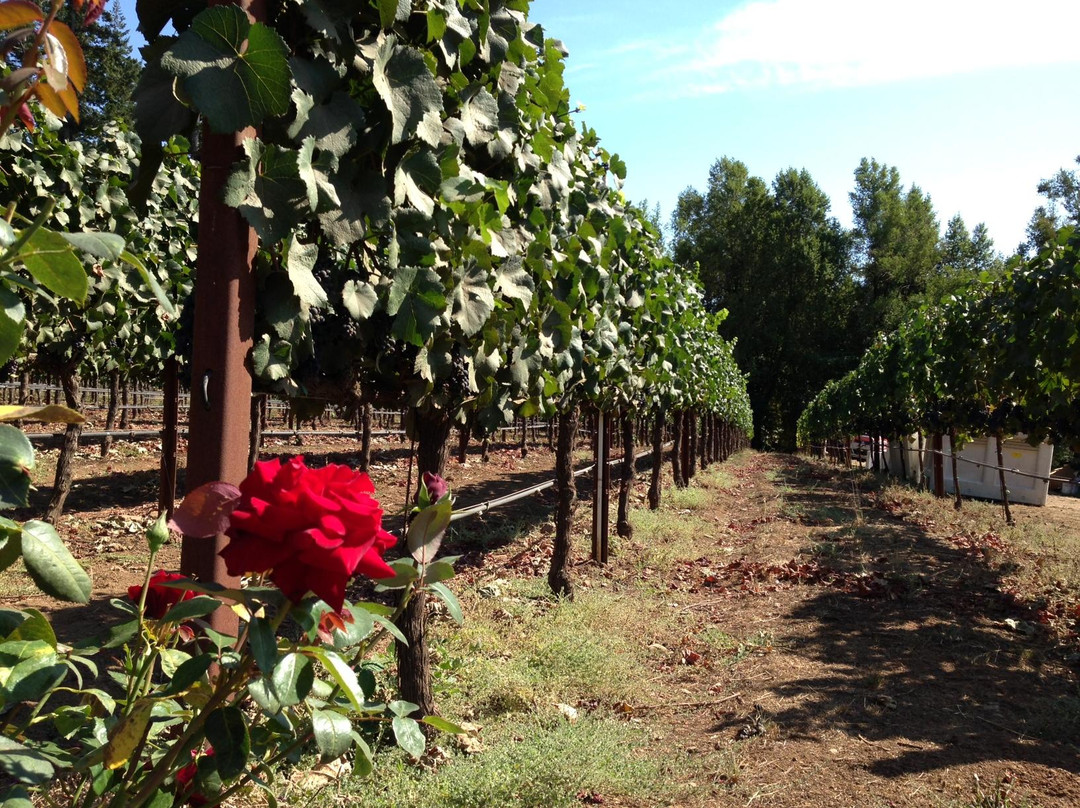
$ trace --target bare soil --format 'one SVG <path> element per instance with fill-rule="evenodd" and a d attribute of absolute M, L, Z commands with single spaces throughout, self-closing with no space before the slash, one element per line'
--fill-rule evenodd
<path fill-rule="evenodd" d="M 789 456 L 744 452 L 724 466 L 724 478 L 698 475 L 710 498 L 699 516 L 712 527 L 698 537 L 699 553 L 652 583 L 684 634 L 656 644 L 648 703 L 601 706 L 647 728 L 653 752 L 667 759 L 683 806 L 939 806 L 1071 808 L 1080 804 L 1080 611 L 1070 599 L 1053 621 L 1039 611 L 1039 600 L 1018 589 L 1018 571 L 1035 562 L 992 532 L 974 532 L 911 499 L 887 497 L 870 477 Z M 78 480 L 59 530 L 94 577 L 93 607 L 68 609 L 40 596 L 16 569 L 0 576 L 3 604 L 48 610 L 63 637 L 100 629 L 111 613 L 106 601 L 139 581 L 144 557 L 142 531 L 154 515 L 157 487 L 157 446 L 151 443 L 119 444 L 105 460 L 90 446 L 78 466 Z M 462 507 L 549 478 L 553 458 L 543 445 L 533 445 L 524 460 L 514 446 L 503 444 L 482 464 L 476 445 L 464 466 L 451 459 L 448 474 Z M 503 574 L 543 574 L 551 542 L 522 547 L 508 534 L 505 546 L 472 547 L 462 564 L 466 581 L 472 569 Z M 409 445 L 391 439 L 378 441 L 371 474 L 387 512 L 397 512 L 405 502 Z M 299 446 L 269 440 L 263 457 L 304 452 L 310 463 L 355 461 L 356 441 L 342 438 Z M 628 541 L 603 572 L 587 566 L 579 549 L 576 575 L 628 587 L 643 575 Z M 1080 501 L 1054 497 L 1044 509 L 1019 508 L 1019 519 L 1044 519 L 1080 534 Z M 550 492 L 496 517 L 543 521 L 551 511 Z M 48 480 L 54 458 L 43 452 L 38 480 Z M 161 566 L 176 567 L 179 547 L 170 546 Z M 640 474 L 634 499 L 641 504 L 647 482 Z M 48 496 L 44 484 L 33 507 Z M 589 794 L 583 804 L 605 799 Z"/>
<path fill-rule="evenodd" d="M 655 670 L 672 702 L 692 706 L 650 710 L 641 716 L 656 727 L 655 737 L 694 777 L 685 805 L 840 806 L 1040 806 L 1060 808 L 1080 805 L 1080 656 L 1076 638 L 1080 614 L 1073 600 L 1067 626 L 1038 623 L 1031 609 L 1015 602 L 1010 577 L 1026 559 L 1002 542 L 966 535 L 956 520 L 938 522 L 912 505 L 899 506 L 872 489 L 872 479 L 794 457 L 746 453 L 727 467 L 735 485 L 712 489 L 706 520 L 717 528 L 701 538 L 701 558 L 686 564 L 667 584 L 668 609 L 691 616 L 690 629 Z M 1024 508 L 1019 519 L 1076 520 L 1080 502 L 1054 498 L 1049 509 Z M 717 644 L 712 637 L 739 637 L 738 645 Z"/>

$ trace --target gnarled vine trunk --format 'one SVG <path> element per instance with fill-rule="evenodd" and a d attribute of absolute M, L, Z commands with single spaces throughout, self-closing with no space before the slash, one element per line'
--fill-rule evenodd
<path fill-rule="evenodd" d="M 373 418 L 373 406 L 371 402 L 366 402 L 362 405 L 361 412 L 361 446 L 359 462 L 360 471 L 367 472 L 371 464 L 371 449 Z"/>
<path fill-rule="evenodd" d="M 695 476 L 697 463 L 697 426 L 698 418 L 695 410 L 689 410 L 686 414 L 686 422 L 684 427 L 685 456 L 683 473 L 687 484 Z"/>
<path fill-rule="evenodd" d="M 678 488 L 682 488 L 686 486 L 686 482 L 683 476 L 682 469 L 683 437 L 683 429 L 685 418 L 685 411 L 680 410 L 676 410 L 673 417 L 673 440 L 674 444 L 672 454 L 672 462 L 673 484 Z"/>
<path fill-rule="evenodd" d="M 663 434 L 665 418 L 665 411 L 662 406 L 656 408 L 652 432 L 652 465 L 648 500 L 650 509 L 655 511 L 659 508 L 661 493 L 661 484 L 663 456 Z"/>
<path fill-rule="evenodd" d="M 996 434 L 996 452 L 998 471 L 1002 502 L 1007 524 L 1014 526 L 1015 522 L 1012 515 L 1008 497 L 1008 490 L 1006 485 L 1002 445 L 1004 438 L 1003 432 L 999 430 Z"/>
<path fill-rule="evenodd" d="M 52 494 L 45 515 L 45 521 L 55 525 L 62 514 L 65 501 L 70 492 L 73 479 L 73 469 L 82 428 L 82 424 L 69 424 L 65 430 L 63 442 L 57 463 Z M 60 381 L 66 405 L 70 408 L 76 410 L 80 407 L 79 392 L 79 381 L 75 364 L 65 366 L 60 375 Z"/>
<path fill-rule="evenodd" d="M 559 414 L 555 466 L 556 495 L 555 534 L 551 565 L 548 575 L 549 586 L 556 595 L 573 599 L 574 592 L 567 570 L 572 547 L 572 520 L 577 499 L 576 484 L 573 472 L 573 454 L 579 422 L 578 408 L 574 406 Z"/>
<path fill-rule="evenodd" d="M 436 709 L 432 690 L 430 659 L 425 636 L 426 618 L 426 598 L 422 593 L 414 594 L 396 624 L 408 643 L 395 640 L 400 697 L 417 705 L 419 715 L 433 715 Z M 448 442 L 452 424 L 449 413 L 443 410 L 428 409 L 414 411 L 414 425 L 417 444 L 417 483 L 414 490 L 419 490 L 419 481 L 425 472 L 442 475 L 446 465 Z"/>
<path fill-rule="evenodd" d="M 959 482 L 958 473 L 958 466 L 957 431 L 954 427 L 950 427 L 949 431 L 950 443 L 950 450 L 952 477 L 954 484 L 954 509 L 958 510 L 962 510 L 962 499 Z"/>
<path fill-rule="evenodd" d="M 109 387 L 107 411 L 104 429 L 106 433 L 111 433 L 115 429 L 119 406 L 120 394 L 120 372 L 118 368 L 114 368 L 109 373 Z M 103 438 L 100 449 L 101 457 L 106 457 L 111 449 L 112 441 L 112 436 L 108 434 Z"/>
<path fill-rule="evenodd" d="M 631 538 L 633 531 L 632 526 L 629 521 L 629 497 L 633 486 L 636 465 L 635 450 L 635 420 L 634 413 L 627 409 L 623 410 L 621 424 L 622 428 L 623 458 L 619 497 L 616 532 L 622 538 Z"/>

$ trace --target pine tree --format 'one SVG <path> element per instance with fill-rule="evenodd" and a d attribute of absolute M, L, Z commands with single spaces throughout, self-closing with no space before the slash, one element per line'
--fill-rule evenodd
<path fill-rule="evenodd" d="M 63 132 L 65 137 L 79 139 L 91 138 L 105 123 L 114 122 L 129 126 L 133 123 L 133 109 L 132 94 L 141 74 L 142 66 L 140 60 L 134 56 L 128 37 L 127 23 L 120 5 L 115 2 L 108 5 L 98 20 L 88 27 L 83 25 L 83 14 L 69 3 L 65 3 L 56 18 L 70 26 L 80 41 L 87 66 L 88 79 L 86 88 L 80 99 L 80 120 L 78 124 L 69 119 L 66 123 Z"/>

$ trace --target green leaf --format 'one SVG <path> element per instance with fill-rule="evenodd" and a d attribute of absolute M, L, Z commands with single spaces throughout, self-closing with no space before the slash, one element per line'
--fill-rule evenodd
<path fill-rule="evenodd" d="M 423 756 L 426 743 L 425 737 L 416 720 L 407 717 L 395 716 L 392 723 L 394 733 L 398 746 L 417 759 Z"/>
<path fill-rule="evenodd" d="M 147 804 L 147 808 L 171 808 L 174 803 L 175 795 L 167 791 L 162 790 L 156 793 Z"/>
<path fill-rule="evenodd" d="M 460 602 L 450 589 L 440 582 L 428 583 L 428 588 L 441 598 L 446 606 L 451 618 L 459 625 L 463 625 L 463 611 Z"/>
<path fill-rule="evenodd" d="M 262 339 L 255 345 L 252 351 L 252 368 L 256 377 L 264 381 L 271 383 L 288 378 L 290 372 L 291 358 L 291 347 L 289 343 L 279 340 L 271 346 L 269 335 L 264 335 Z"/>
<path fill-rule="evenodd" d="M 395 715 L 405 717 L 415 712 L 419 709 L 418 705 L 412 702 L 404 700 L 395 700 L 389 702 L 386 706 L 389 711 Z"/>
<path fill-rule="evenodd" d="M 6 363 L 15 354 L 24 331 L 25 323 L 25 307 L 20 298 L 5 287 L 0 287 L 0 363 Z"/>
<path fill-rule="evenodd" d="M 273 690 L 282 706 L 291 706 L 301 703 L 311 691 L 314 679 L 314 667 L 309 657 L 298 653 L 289 653 L 280 659 L 272 674 L 271 683 Z"/>
<path fill-rule="evenodd" d="M 339 159 L 350 151 L 357 142 L 358 133 L 365 129 L 366 117 L 363 106 L 344 91 L 337 91 L 327 100 L 319 102 L 315 97 L 298 89 L 292 93 L 293 102 L 297 107 L 297 118 L 288 130 L 288 136 L 298 143 L 308 138 L 312 138 L 316 149 Z M 338 77 L 330 71 L 334 78 Z"/>
<path fill-rule="evenodd" d="M 244 141 L 243 148 L 247 158 L 228 178 L 223 195 L 226 204 L 239 210 L 256 231 L 263 243 L 273 244 L 289 236 L 305 209 L 314 210 L 317 203 L 317 190 L 305 177 L 305 172 L 310 172 L 313 142 L 308 140 L 298 149 L 287 149 L 252 138 Z"/>
<path fill-rule="evenodd" d="M 420 511 L 410 524 L 406 539 L 407 546 L 413 558 L 422 565 L 431 562 L 437 553 L 446 531 L 450 524 L 452 512 L 452 505 L 448 497 Z"/>
<path fill-rule="evenodd" d="M 429 725 L 442 732 L 456 735 L 461 734 L 465 734 L 465 730 L 459 726 L 438 716 L 427 716 L 421 719 L 422 723 Z"/>
<path fill-rule="evenodd" d="M 88 286 L 87 276 L 83 266 L 70 245 L 61 234 L 39 227 L 19 250 L 18 257 L 34 279 L 58 296 L 75 301 L 81 305 L 85 302 Z"/>
<path fill-rule="evenodd" d="M 8 424 L 0 424 L 0 508 L 7 509 L 26 505 L 30 484 L 30 472 L 35 466 L 33 449 L 27 437 L 18 429 Z"/>
<path fill-rule="evenodd" d="M 20 744 L 4 735 L 0 735 L 0 768 L 17 781 L 31 785 L 40 785 L 52 780 L 55 775 L 54 766 L 44 754 Z"/>
<path fill-rule="evenodd" d="M 200 680 L 207 671 L 213 661 L 213 656 L 209 654 L 202 654 L 186 660 L 177 667 L 166 688 L 156 695 L 163 697 L 173 696 L 181 694 L 196 682 Z"/>
<path fill-rule="evenodd" d="M 163 290 L 154 274 L 148 270 L 142 261 L 138 257 L 127 251 L 123 251 L 120 255 L 120 259 L 134 268 L 158 303 L 169 316 L 174 318 L 178 317 L 178 312 Z"/>
<path fill-rule="evenodd" d="M 84 604 L 89 602 L 92 585 L 90 578 L 73 557 L 51 524 L 36 520 L 32 520 L 25 523 L 22 530 L 22 546 L 24 562 L 31 577 L 40 588 L 48 594 L 59 599 Z"/>
<path fill-rule="evenodd" d="M 18 524 L 8 519 L 0 517 L 0 572 L 4 571 L 17 561 L 22 555 L 21 535 L 22 531 Z M 0 631 L 0 637 L 4 633 Z"/>
<path fill-rule="evenodd" d="M 488 271 L 477 264 L 473 264 L 457 275 L 458 281 L 451 295 L 452 306 L 451 317 L 459 325 L 466 336 L 473 336 L 483 328 L 494 309 L 494 298 L 488 283 Z"/>
<path fill-rule="evenodd" d="M 250 739 L 246 722 L 242 711 L 236 707 L 228 706 L 214 711 L 206 720 L 205 729 L 207 739 L 214 749 L 215 753 L 213 757 L 216 769 L 223 780 L 228 780 L 239 775 L 245 771 L 250 751 Z"/>
<path fill-rule="evenodd" d="M 464 103 L 460 113 L 467 141 L 474 146 L 479 146 L 489 143 L 498 134 L 499 124 L 499 110 L 497 101 L 486 88 L 481 87 L 469 96 L 468 100 Z"/>
<path fill-rule="evenodd" d="M 271 676 L 277 663 L 278 653 L 277 640 L 273 628 L 265 618 L 257 617 L 249 625 L 249 642 L 257 665 L 264 675 Z"/>
<path fill-rule="evenodd" d="M 423 580 L 425 585 L 448 580 L 454 577 L 455 573 L 453 565 L 445 559 L 441 559 L 430 562 L 425 566 Z"/>
<path fill-rule="evenodd" d="M 5 639 L 14 640 L 41 641 L 45 642 L 53 649 L 57 649 L 57 639 L 53 629 L 47 618 L 36 609 L 28 608 L 23 611 L 27 618 Z"/>
<path fill-rule="evenodd" d="M 354 708 L 359 712 L 363 711 L 364 696 L 355 672 L 340 655 L 335 652 L 316 647 L 309 647 L 305 649 L 307 653 L 322 663 L 347 697 Z"/>
<path fill-rule="evenodd" d="M 524 267 L 520 257 L 515 256 L 503 262 L 495 274 L 495 291 L 510 299 L 521 301 L 526 309 L 530 308 L 535 287 L 532 278 L 529 273 Z"/>
<path fill-rule="evenodd" d="M 99 259 L 116 261 L 120 259 L 121 255 L 125 250 L 125 242 L 122 237 L 113 233 L 103 233 L 90 231 L 75 233 L 64 233 L 60 234 L 67 242 L 77 249 Z"/>
<path fill-rule="evenodd" d="M 376 591 L 383 591 L 403 588 L 413 581 L 419 578 L 419 572 L 414 561 L 410 559 L 397 559 L 388 564 L 395 574 L 393 578 L 379 578 L 376 585 Z"/>
<path fill-rule="evenodd" d="M 0 219 L 0 250 L 5 250 L 17 241 L 16 233 L 10 223 L 3 219 Z"/>
<path fill-rule="evenodd" d="M 179 623 L 187 620 L 204 617 L 214 612 L 222 603 L 216 598 L 208 596 L 199 596 L 181 601 L 169 609 L 161 619 L 161 623 Z"/>
<path fill-rule="evenodd" d="M 329 302 L 326 293 L 314 277 L 313 270 L 319 251 L 318 245 L 300 243 L 294 233 L 287 242 L 285 262 L 286 269 L 296 295 L 304 305 L 314 307 L 324 307 Z"/>
<path fill-rule="evenodd" d="M 5 808 L 33 808 L 33 803 L 27 790 L 21 786 L 13 786 L 0 795 L 0 804 Z"/>
<path fill-rule="evenodd" d="M 423 149 L 408 156 L 400 163 L 395 175 L 395 203 L 400 207 L 406 199 L 419 211 L 429 217 L 433 215 L 435 207 L 433 196 L 438 192 L 442 181 L 441 167 L 435 154 L 431 150 Z"/>
<path fill-rule="evenodd" d="M 343 302 L 348 312 L 354 319 L 363 320 L 371 317 L 378 301 L 378 296 L 373 286 L 365 281 L 348 280 L 343 286 Z"/>
<path fill-rule="evenodd" d="M 408 640 L 396 625 L 386 617 L 377 614 L 374 618 L 375 622 L 380 625 L 392 636 L 398 641 L 405 645 L 409 644 Z"/>
<path fill-rule="evenodd" d="M 317 745 L 323 758 L 329 760 L 339 758 L 350 750 L 353 745 L 352 728 L 351 723 L 347 717 L 337 712 L 329 710 L 312 710 L 312 727 Z"/>
<path fill-rule="evenodd" d="M 380 21 L 382 28 L 386 29 L 391 27 L 395 21 L 404 21 L 408 20 L 411 9 L 411 0 L 378 0 L 378 4 L 380 16 Z"/>
<path fill-rule="evenodd" d="M 222 133 L 234 132 L 261 123 L 266 116 L 284 115 L 289 109 L 291 74 L 286 43 L 272 28 L 260 23 L 250 23 L 246 14 L 238 6 L 224 5 L 206 9 L 195 17 L 191 26 L 163 56 L 161 62 L 163 68 L 184 79 L 184 87 L 213 130 Z"/>
<path fill-rule="evenodd" d="M 45 655 L 23 660 L 11 668 L 3 683 L 2 691 L 3 701 L 10 705 L 25 701 L 39 701 L 64 678 L 68 670 L 66 666 L 59 662 L 55 652 Z"/>
<path fill-rule="evenodd" d="M 391 113 L 392 125 L 391 144 L 397 144 L 414 135 L 433 147 L 438 146 L 442 132 L 441 114 L 443 110 L 442 94 L 421 52 L 414 48 L 398 45 L 396 36 L 391 35 L 386 38 L 377 52 L 373 76 L 374 86 Z"/>

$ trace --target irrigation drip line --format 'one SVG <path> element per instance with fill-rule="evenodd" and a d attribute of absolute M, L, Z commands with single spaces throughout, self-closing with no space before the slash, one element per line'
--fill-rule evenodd
<path fill-rule="evenodd" d="M 115 431 L 85 432 L 80 435 L 80 440 L 99 440 L 108 437 L 121 439 L 142 440 L 161 438 L 163 430 L 127 430 Z M 262 433 L 264 438 L 327 437 L 362 437 L 362 431 L 267 431 Z M 49 432 L 45 433 L 30 433 L 26 436 L 31 440 L 39 440 L 62 439 L 65 433 L 61 432 Z M 370 434 L 374 437 L 399 435 L 404 434 L 402 430 L 373 430 Z M 187 437 L 187 430 L 180 430 L 177 434 L 181 437 Z"/>
<path fill-rule="evenodd" d="M 557 483 L 552 479 L 527 488 L 455 511 L 451 517 L 451 522 L 457 521 L 464 518 L 484 513 L 488 510 L 515 502 L 551 488 Z M 579 477 L 594 471 L 597 463 L 592 463 L 572 473 L 575 478 Z M 635 461 L 651 454 L 652 450 L 645 450 L 635 455 Z M 620 464 L 624 459 L 620 457 L 608 461 L 609 466 Z M 664 450 L 674 444 L 669 442 L 663 446 Z"/>
<path fill-rule="evenodd" d="M 966 458 L 961 455 L 955 455 L 955 459 L 961 462 L 973 465 L 1013 474 L 1022 477 L 1033 479 L 1044 482 L 1052 482 L 1056 480 L 1062 479 L 1027 473 L 1015 468 L 1004 467 L 985 463 Z M 924 454 L 937 454 L 946 459 L 952 459 L 954 455 L 942 451 L 926 448 L 922 450 Z M 837 447 L 828 447 L 820 445 L 811 444 L 809 448 L 820 449 L 829 449 Z M 916 448 L 908 450 L 917 452 L 920 451 Z"/>

